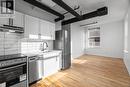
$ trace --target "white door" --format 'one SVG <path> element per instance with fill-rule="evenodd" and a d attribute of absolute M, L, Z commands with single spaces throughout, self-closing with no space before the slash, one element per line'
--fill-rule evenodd
<path fill-rule="evenodd" d="M 25 37 L 33 39 L 38 39 L 39 37 L 38 38 L 39 32 L 39 19 L 28 15 L 25 15 Z"/>

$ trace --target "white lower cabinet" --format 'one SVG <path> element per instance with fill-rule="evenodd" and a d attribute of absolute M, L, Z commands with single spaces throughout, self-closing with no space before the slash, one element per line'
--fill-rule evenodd
<path fill-rule="evenodd" d="M 43 76 L 45 77 L 55 73 L 59 70 L 59 63 L 60 65 L 59 61 L 60 63 L 59 58 L 58 56 L 54 57 L 53 57 L 45 59 L 43 64 L 44 70 Z"/>
<path fill-rule="evenodd" d="M 60 60 L 61 56 L 57 56 L 56 59 L 57 60 L 56 63 L 57 64 L 56 69 L 59 70 L 60 70 L 61 66 L 60 68 L 61 62 Z"/>

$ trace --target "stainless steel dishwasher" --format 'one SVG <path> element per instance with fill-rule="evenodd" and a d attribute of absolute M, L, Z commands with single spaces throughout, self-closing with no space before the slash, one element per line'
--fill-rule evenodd
<path fill-rule="evenodd" d="M 31 56 L 33 57 L 29 57 L 29 82 L 30 84 L 35 82 L 41 79 L 42 79 L 42 60 L 40 60 L 38 56 Z"/>

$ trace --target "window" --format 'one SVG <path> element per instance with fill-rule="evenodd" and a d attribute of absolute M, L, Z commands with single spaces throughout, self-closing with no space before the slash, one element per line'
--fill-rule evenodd
<path fill-rule="evenodd" d="M 98 47 L 100 46 L 100 27 L 95 27 L 97 28 L 92 28 L 88 29 L 88 46 L 89 48 Z"/>

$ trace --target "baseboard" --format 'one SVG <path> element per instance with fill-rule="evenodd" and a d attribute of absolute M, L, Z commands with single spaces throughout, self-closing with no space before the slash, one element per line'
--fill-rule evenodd
<path fill-rule="evenodd" d="M 85 55 L 86 54 L 81 54 L 79 57 L 71 58 L 71 60 L 80 58 L 81 57 Z"/>
<path fill-rule="evenodd" d="M 94 54 L 83 54 L 85 55 L 89 55 L 102 57 L 110 58 L 114 58 L 117 59 L 115 58 L 120 59 L 124 59 L 119 57 L 118 57 L 106 56 Z"/>
<path fill-rule="evenodd" d="M 42 80 L 42 78 L 40 79 L 35 81 L 31 83 L 29 83 L 29 86 L 36 83 L 41 80 Z"/>

